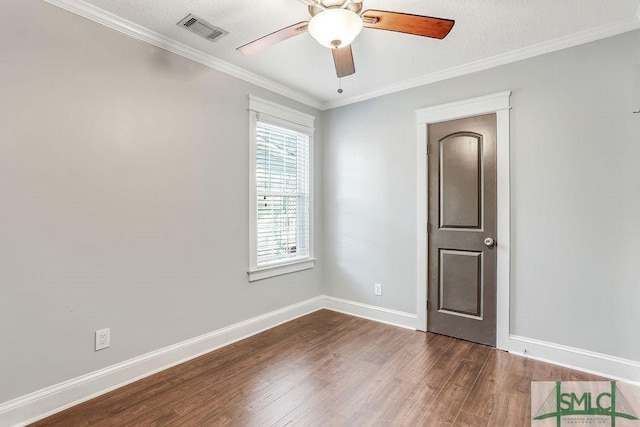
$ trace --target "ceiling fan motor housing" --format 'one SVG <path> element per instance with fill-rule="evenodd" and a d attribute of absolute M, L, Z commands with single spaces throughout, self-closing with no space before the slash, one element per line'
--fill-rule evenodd
<path fill-rule="evenodd" d="M 343 6 L 344 1 L 337 0 L 325 0 L 318 3 L 322 6 L 309 5 L 308 8 L 309 12 L 312 17 L 325 10 L 329 9 L 338 8 L 342 8 L 347 9 L 359 15 L 362 10 L 363 6 L 362 1 L 351 1 Z"/>

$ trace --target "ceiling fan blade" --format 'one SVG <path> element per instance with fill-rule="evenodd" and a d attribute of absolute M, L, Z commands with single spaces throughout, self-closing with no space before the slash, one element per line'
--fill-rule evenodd
<path fill-rule="evenodd" d="M 454 20 L 445 19 L 416 15 L 378 10 L 367 10 L 362 14 L 364 27 L 398 32 L 428 37 L 440 39 L 445 38 L 452 28 L 455 22 Z"/>
<path fill-rule="evenodd" d="M 337 75 L 338 79 L 355 73 L 355 67 L 352 53 L 351 44 L 341 48 L 337 48 L 331 49 L 335 65 Z"/>
<path fill-rule="evenodd" d="M 238 51 L 246 55 L 252 55 L 265 50 L 271 46 L 277 43 L 307 31 L 308 25 L 308 21 L 303 21 L 285 28 L 284 28 L 237 48 Z"/>

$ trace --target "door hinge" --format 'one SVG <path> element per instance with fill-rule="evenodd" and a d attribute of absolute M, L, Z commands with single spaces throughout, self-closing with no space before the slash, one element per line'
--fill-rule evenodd
<path fill-rule="evenodd" d="M 427 157 L 430 153 L 430 146 L 428 143 L 426 147 L 426 151 Z"/>
<path fill-rule="evenodd" d="M 427 306 L 427 310 L 430 310 L 430 301 L 427 301 L 426 306 Z"/>

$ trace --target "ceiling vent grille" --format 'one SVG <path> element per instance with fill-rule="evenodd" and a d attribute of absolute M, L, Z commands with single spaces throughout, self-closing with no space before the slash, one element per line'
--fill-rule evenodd
<path fill-rule="evenodd" d="M 228 34 L 228 32 L 218 27 L 214 26 L 206 21 L 191 14 L 190 14 L 176 24 L 212 42 L 216 41 Z"/>

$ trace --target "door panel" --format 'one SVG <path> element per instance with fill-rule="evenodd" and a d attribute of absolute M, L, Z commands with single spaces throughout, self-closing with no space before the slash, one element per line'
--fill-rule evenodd
<path fill-rule="evenodd" d="M 485 245 L 484 238 L 496 239 L 496 114 L 482 116 L 428 125 L 429 177 L 428 193 L 429 207 L 428 241 L 429 245 L 428 274 L 428 330 L 434 332 L 495 346 L 496 329 L 496 255 L 494 247 Z"/>
<path fill-rule="evenodd" d="M 441 311 L 449 311 L 453 314 L 460 313 L 481 318 L 482 314 L 482 252 L 448 250 L 440 249 L 439 306 Z"/>
<path fill-rule="evenodd" d="M 480 156 L 482 139 L 480 135 L 463 134 L 459 135 L 454 134 L 440 141 L 439 146 L 440 168 L 439 172 L 440 186 L 440 228 L 480 228 L 481 220 L 480 198 L 481 190 L 481 160 Z"/>

